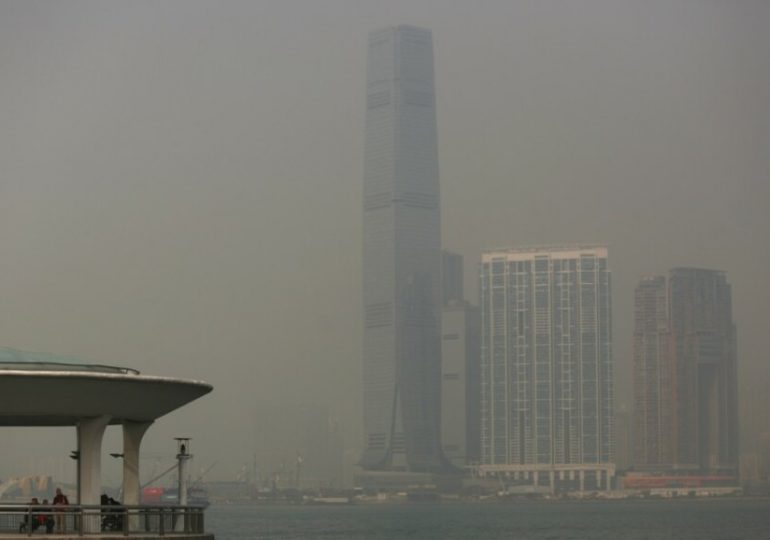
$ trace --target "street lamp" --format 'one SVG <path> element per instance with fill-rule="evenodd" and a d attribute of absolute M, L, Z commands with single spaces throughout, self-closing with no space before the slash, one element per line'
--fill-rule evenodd
<path fill-rule="evenodd" d="M 190 453 L 190 437 L 176 437 L 177 445 L 177 453 L 176 457 L 178 461 L 178 505 L 182 507 L 187 506 L 187 480 L 185 470 L 187 461 L 193 457 Z M 180 510 L 180 518 L 176 521 L 175 531 L 180 532 L 185 530 L 184 510 Z"/>
<path fill-rule="evenodd" d="M 185 472 L 186 466 L 186 462 L 194 456 L 189 452 L 191 438 L 187 437 L 176 437 L 177 445 L 177 453 L 176 457 L 178 462 L 178 504 L 181 506 L 187 506 L 187 481 Z"/>
<path fill-rule="evenodd" d="M 80 450 L 74 450 L 70 452 L 70 458 L 76 461 L 76 486 L 77 504 L 81 504 L 81 471 Z"/>

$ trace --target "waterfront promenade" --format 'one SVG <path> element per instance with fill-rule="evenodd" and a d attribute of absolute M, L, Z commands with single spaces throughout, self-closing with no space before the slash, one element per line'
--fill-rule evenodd
<path fill-rule="evenodd" d="M 213 538 L 204 532 L 203 509 L 185 506 L 169 507 L 141 505 L 139 456 L 142 439 L 155 420 L 210 392 L 213 388 L 205 382 L 142 374 L 131 368 L 81 363 L 74 359 L 0 348 L 0 429 L 4 426 L 56 427 L 73 426 L 76 430 L 77 448 L 73 453 L 77 469 L 77 489 L 68 506 L 49 507 L 21 504 L 0 505 L 0 534 L 4 537 L 46 535 L 46 518 L 66 514 L 68 535 L 51 533 L 60 536 L 114 537 L 118 535 L 147 538 L 169 535 L 178 538 Z M 102 439 L 107 425 L 122 425 L 124 450 L 119 456 L 123 459 L 122 499 L 120 506 L 100 506 L 102 490 L 101 471 Z M 189 456 L 182 445 L 180 464 Z"/>

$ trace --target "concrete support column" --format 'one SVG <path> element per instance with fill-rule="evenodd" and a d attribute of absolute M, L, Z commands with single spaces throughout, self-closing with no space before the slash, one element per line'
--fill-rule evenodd
<path fill-rule="evenodd" d="M 79 458 L 79 468 L 78 489 L 80 498 L 78 502 L 82 505 L 99 505 L 101 490 L 101 454 L 103 434 L 111 419 L 107 414 L 93 418 L 87 418 L 79 420 L 77 426 L 77 435 Z M 100 532 L 99 514 L 95 516 L 87 516 L 82 525 L 84 532 Z"/>
<path fill-rule="evenodd" d="M 607 470 L 606 473 L 606 489 L 607 491 L 611 490 L 611 480 L 613 475 L 611 474 L 610 470 Z"/>
<path fill-rule="evenodd" d="M 139 458 L 141 442 L 145 433 L 152 423 L 150 422 L 124 422 L 123 428 L 123 504 L 128 505 L 136 505 L 140 504 L 141 496 L 139 478 Z"/>
<path fill-rule="evenodd" d="M 554 470 L 550 470 L 549 475 L 549 479 L 550 491 L 551 493 L 555 493 L 555 472 Z"/>
<path fill-rule="evenodd" d="M 585 490 L 585 471 L 580 469 L 579 474 L 579 487 L 581 492 Z"/>
<path fill-rule="evenodd" d="M 132 422 L 128 421 L 123 424 L 123 504 L 128 505 L 139 505 L 141 501 L 140 474 L 139 464 L 140 448 L 142 439 L 147 429 L 151 426 L 152 422 Z M 129 519 L 129 531 L 140 530 L 140 521 L 138 515 L 132 515 Z"/>

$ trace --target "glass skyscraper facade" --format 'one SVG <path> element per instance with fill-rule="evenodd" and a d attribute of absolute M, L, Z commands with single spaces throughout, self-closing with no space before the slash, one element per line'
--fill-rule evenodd
<path fill-rule="evenodd" d="M 397 26 L 373 32 L 369 35 L 366 99 L 364 182 L 363 292 L 364 310 L 363 361 L 365 447 L 362 464 L 366 470 L 432 471 L 444 467 L 439 438 L 440 374 L 441 254 L 439 186 L 432 39 L 431 31 L 409 26 Z"/>
<path fill-rule="evenodd" d="M 586 475 L 614 474 L 614 465 L 600 466 L 595 464 L 611 464 L 614 458 L 613 421 L 613 366 L 611 345 L 610 274 L 607 265 L 607 248 L 599 246 L 566 246 L 491 251 L 483 254 L 480 272 L 482 331 L 481 375 L 481 464 L 484 469 L 534 476 L 536 484 L 539 474 L 550 473 L 550 483 L 573 480 L 579 470 L 581 489 Z"/>

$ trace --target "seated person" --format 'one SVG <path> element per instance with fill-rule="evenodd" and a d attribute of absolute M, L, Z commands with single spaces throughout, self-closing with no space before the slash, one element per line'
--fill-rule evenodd
<path fill-rule="evenodd" d="M 38 517 L 38 526 L 45 526 L 46 532 L 49 534 L 53 532 L 54 526 L 54 521 L 53 516 L 49 513 L 51 510 L 48 499 L 44 499 L 42 505 L 41 511 L 44 511 L 36 517 Z"/>
<path fill-rule="evenodd" d="M 102 530 L 118 531 L 123 529 L 123 509 L 118 501 L 111 497 L 109 497 L 105 494 L 101 494 L 102 518 Z M 115 506 L 115 509 L 103 508 L 106 506 Z"/>
<path fill-rule="evenodd" d="M 41 524 L 38 513 L 31 513 L 27 512 L 24 516 L 19 528 L 20 533 L 25 531 L 28 525 L 30 526 L 33 532 L 39 528 Z M 32 506 L 39 505 L 39 500 L 34 496 L 29 503 L 30 507 Z M 31 518 L 31 524 L 30 521 L 30 516 Z"/>

